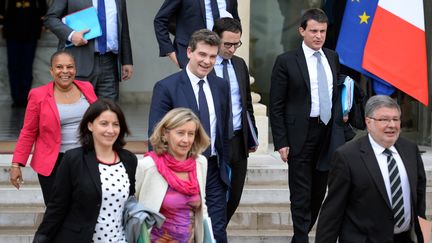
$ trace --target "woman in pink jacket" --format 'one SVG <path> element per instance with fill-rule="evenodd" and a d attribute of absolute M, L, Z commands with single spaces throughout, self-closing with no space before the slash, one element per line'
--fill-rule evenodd
<path fill-rule="evenodd" d="M 93 87 L 90 82 L 74 80 L 76 71 L 74 58 L 68 52 L 62 51 L 58 51 L 52 55 L 50 72 L 54 81 L 40 87 L 32 89 L 29 94 L 28 103 L 25 114 L 24 124 L 19 136 L 14 153 L 10 173 L 10 181 L 18 190 L 23 181 L 22 174 L 20 168 L 26 165 L 33 146 L 34 145 L 33 155 L 30 164 L 33 169 L 38 173 L 38 177 L 42 190 L 45 205 L 47 205 L 50 197 L 57 169 L 63 155 L 65 151 L 80 146 L 77 134 L 78 127 L 84 113 L 90 104 L 97 100 Z"/>

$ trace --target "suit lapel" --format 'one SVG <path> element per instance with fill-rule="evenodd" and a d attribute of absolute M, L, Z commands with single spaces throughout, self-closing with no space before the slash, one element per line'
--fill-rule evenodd
<path fill-rule="evenodd" d="M 90 176 L 95 185 L 95 186 L 100 194 L 101 196 L 102 194 L 101 187 L 101 183 L 99 170 L 98 163 L 96 157 L 95 151 L 93 150 L 89 150 L 91 151 L 86 151 L 84 154 L 85 165 L 86 165 L 89 171 Z"/>
<path fill-rule="evenodd" d="M 56 120 L 59 125 L 60 125 L 60 119 L 58 109 L 55 101 L 54 94 L 54 81 L 53 84 L 48 86 L 48 91 L 47 102 L 48 102 L 50 107 L 55 115 Z"/>
<path fill-rule="evenodd" d="M 214 79 L 214 76 L 209 76 L 208 74 L 207 78 L 210 88 L 212 94 L 214 109 L 215 109 L 216 117 L 217 121 L 222 121 L 221 118 L 221 112 L 219 108 L 221 103 L 219 102 L 221 102 L 219 98 L 220 98 L 219 91 L 215 82 L 217 82 L 218 81 Z M 218 124 L 219 122 L 215 123 Z"/>
<path fill-rule="evenodd" d="M 417 160 L 416 155 L 409 154 L 406 150 L 405 151 L 401 145 L 400 145 L 398 141 L 397 141 L 395 145 L 395 147 L 397 150 L 401 158 L 405 168 L 408 177 L 408 181 L 410 186 L 411 196 L 415 194 L 417 189 L 416 187 L 416 183 L 414 183 L 418 180 L 416 178 L 417 176 L 416 163 L 413 162 Z"/>
<path fill-rule="evenodd" d="M 304 80 L 310 94 L 310 80 L 308 71 L 307 66 L 307 64 L 304 53 L 301 47 L 297 51 L 296 55 L 297 57 L 297 63 L 302 74 Z"/>
<path fill-rule="evenodd" d="M 383 178 L 375 155 L 371 145 L 369 141 L 369 138 L 370 137 L 366 136 L 360 139 L 362 139 L 360 146 L 361 156 L 374 182 L 378 189 L 378 190 L 385 201 L 388 207 L 391 208 L 391 205 L 389 200 L 388 197 Z"/>
<path fill-rule="evenodd" d="M 245 83 L 246 77 L 243 76 L 248 75 L 248 73 L 244 73 L 240 63 L 240 60 L 236 58 L 238 57 L 233 56 L 232 60 L 231 58 L 232 63 L 236 76 L 239 87 L 242 105 L 242 108 L 246 107 L 246 85 L 250 85 Z"/>
<path fill-rule="evenodd" d="M 335 101 L 336 96 L 337 98 L 336 90 L 337 92 L 337 81 L 338 79 L 336 69 L 337 69 L 335 61 L 335 57 L 334 55 L 330 55 L 328 51 L 327 50 L 323 48 L 324 53 L 328 61 L 330 68 L 332 72 L 333 82 L 333 91 L 332 89 L 333 104 Z"/>
<path fill-rule="evenodd" d="M 193 89 L 191 82 L 187 74 L 185 69 L 183 69 L 183 70 L 181 73 L 182 77 L 181 78 L 181 83 L 180 87 L 188 104 L 188 107 L 194 111 L 194 113 L 198 115 L 199 113 L 198 106 Z"/>

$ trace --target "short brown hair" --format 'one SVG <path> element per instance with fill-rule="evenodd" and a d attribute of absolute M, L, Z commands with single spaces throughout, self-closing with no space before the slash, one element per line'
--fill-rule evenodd
<path fill-rule="evenodd" d="M 191 49 L 192 53 L 196 49 L 198 42 L 202 42 L 211 46 L 216 46 L 219 48 L 221 42 L 219 36 L 214 32 L 207 29 L 202 29 L 194 32 L 190 38 L 188 46 Z"/>
<path fill-rule="evenodd" d="M 195 159 L 199 153 L 200 155 L 210 144 L 210 140 L 201 124 L 199 119 L 191 109 L 185 108 L 175 108 L 168 112 L 162 119 L 159 123 L 157 123 L 152 135 L 150 137 L 150 142 L 155 152 L 160 155 L 168 151 L 168 146 L 167 142 L 163 138 L 166 131 L 174 129 L 185 124 L 186 123 L 191 121 L 195 123 L 197 128 L 195 134 L 195 138 L 190 151 L 189 152 L 188 157 L 193 156 Z"/>

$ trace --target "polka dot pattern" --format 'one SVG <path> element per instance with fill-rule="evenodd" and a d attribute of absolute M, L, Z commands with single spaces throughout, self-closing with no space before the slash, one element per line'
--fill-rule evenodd
<path fill-rule="evenodd" d="M 101 181 L 102 197 L 102 203 L 93 236 L 92 242 L 99 243 L 111 242 L 116 243 L 127 243 L 123 226 L 122 225 L 122 214 L 124 206 L 129 194 L 129 190 L 130 182 L 122 162 L 110 165 L 99 163 L 99 168 Z"/>

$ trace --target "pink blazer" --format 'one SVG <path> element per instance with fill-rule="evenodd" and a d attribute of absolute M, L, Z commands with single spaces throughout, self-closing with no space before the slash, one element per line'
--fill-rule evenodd
<path fill-rule="evenodd" d="M 60 150 L 61 140 L 61 131 L 59 114 L 54 97 L 54 81 L 40 87 L 32 89 L 29 94 L 28 103 L 25 114 L 24 123 L 17 142 L 12 161 L 19 163 L 25 166 L 32 149 L 33 145 L 35 145 L 32 159 L 30 165 L 37 173 L 45 176 L 49 176 L 53 169 Z M 74 80 L 74 83 L 84 95 L 89 103 L 91 104 L 98 99 L 90 82 Z"/>

